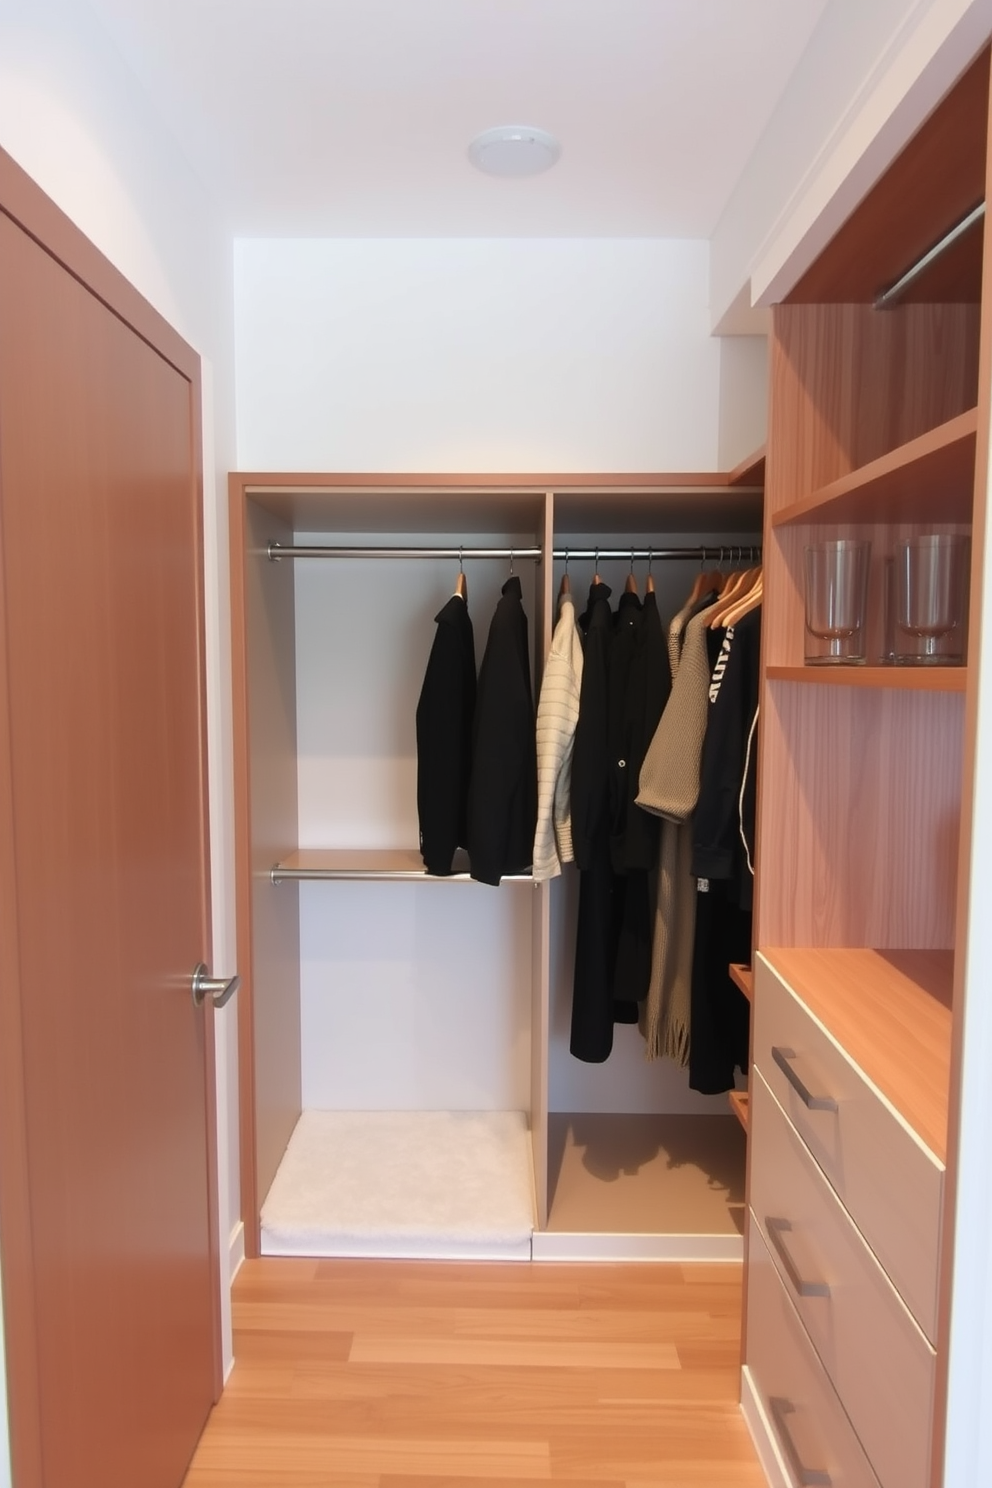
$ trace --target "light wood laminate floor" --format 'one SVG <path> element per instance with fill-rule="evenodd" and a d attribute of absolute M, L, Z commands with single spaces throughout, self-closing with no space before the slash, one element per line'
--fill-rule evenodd
<path fill-rule="evenodd" d="M 765 1488 L 737 1402 L 741 1269 L 739 1265 L 486 1263 L 297 1260 L 273 1258 L 245 1263 L 233 1287 L 236 1364 L 225 1393 L 209 1420 L 184 1488 L 516 1488 L 563 1482 L 574 1488 Z"/>

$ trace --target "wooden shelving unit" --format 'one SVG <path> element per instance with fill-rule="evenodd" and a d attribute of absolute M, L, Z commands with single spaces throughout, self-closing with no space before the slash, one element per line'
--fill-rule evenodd
<path fill-rule="evenodd" d="M 936 1352 L 933 1379 L 919 1394 L 934 1458 L 921 1446 L 910 1464 L 914 1482 L 941 1484 L 951 1290 L 958 1063 L 964 1000 L 982 973 L 963 965 L 957 942 L 971 896 L 967 852 L 975 773 L 976 666 L 804 666 L 804 546 L 821 539 L 860 538 L 871 543 L 866 655 L 873 662 L 886 653 L 883 566 L 899 541 L 939 531 L 972 535 L 969 626 L 973 640 L 981 613 L 992 362 L 989 233 L 975 227 L 885 310 L 875 300 L 988 195 L 989 53 L 986 49 L 954 87 L 773 315 L 764 545 L 763 678 L 755 942 L 776 978 L 759 978 L 754 1021 L 762 1030 L 755 1072 L 767 1081 L 782 1072 L 776 1051 L 801 1081 L 784 1078 L 790 1141 L 808 1151 Z M 757 1098 L 748 1140 L 752 1189 L 774 1167 L 775 1141 Z M 803 1100 L 801 1073 L 819 1078 L 818 1059 L 857 1076 L 831 1106 Z M 814 1339 L 814 1361 L 845 1408 L 862 1396 Z M 744 1361 L 761 1383 L 763 1309 L 748 1310 Z M 889 1128 L 927 1158 L 917 1173 L 889 1147 Z M 811 1244 L 828 1223 L 818 1201 L 803 1218 Z M 880 1482 L 886 1449 L 858 1434 Z M 916 1275 L 902 1263 L 916 1245 Z M 854 1177 L 859 1166 L 869 1177 L 862 1191 Z"/>

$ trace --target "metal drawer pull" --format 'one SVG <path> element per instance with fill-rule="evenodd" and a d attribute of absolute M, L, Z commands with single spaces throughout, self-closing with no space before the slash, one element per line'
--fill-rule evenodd
<path fill-rule="evenodd" d="M 765 1227 L 772 1246 L 778 1255 L 785 1271 L 797 1295 L 801 1297 L 830 1297 L 830 1287 L 826 1282 L 805 1280 L 802 1276 L 782 1237 L 792 1230 L 792 1223 L 786 1219 L 766 1216 Z"/>
<path fill-rule="evenodd" d="M 238 974 L 229 979 L 208 977 L 208 969 L 205 963 L 201 962 L 195 967 L 191 981 L 192 998 L 195 1006 L 200 1007 L 209 999 L 216 1008 L 223 1008 L 237 991 L 242 980 Z"/>
<path fill-rule="evenodd" d="M 796 1411 L 795 1405 L 784 1397 L 770 1397 L 768 1402 L 777 1434 L 797 1484 L 802 1488 L 832 1488 L 832 1478 L 827 1470 L 806 1467 L 803 1463 L 788 1426 L 787 1417 Z"/>
<path fill-rule="evenodd" d="M 772 1046 L 771 1052 L 773 1060 L 778 1066 L 807 1108 L 811 1110 L 830 1111 L 835 1112 L 839 1109 L 837 1101 L 829 1096 L 819 1096 L 813 1095 L 790 1062 L 798 1057 L 792 1048 Z"/>

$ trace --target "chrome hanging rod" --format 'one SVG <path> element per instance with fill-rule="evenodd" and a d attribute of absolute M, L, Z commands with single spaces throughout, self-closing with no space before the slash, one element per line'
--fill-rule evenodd
<path fill-rule="evenodd" d="M 957 223 L 894 283 L 876 295 L 874 302 L 874 309 L 885 309 L 895 303 L 927 268 L 941 256 L 966 232 L 985 215 L 985 201 L 976 206 Z"/>
<path fill-rule="evenodd" d="M 540 561 L 544 555 L 541 547 L 405 547 L 293 546 L 270 542 L 267 549 L 269 559 L 274 562 L 286 558 L 341 558 L 390 559 L 395 558 L 460 559 L 481 558 Z M 761 556 L 761 545 L 733 543 L 719 546 L 645 547 L 555 547 L 551 556 L 557 560 L 597 561 L 604 560 L 642 561 L 689 560 L 720 563 L 729 562 L 758 561 Z"/>

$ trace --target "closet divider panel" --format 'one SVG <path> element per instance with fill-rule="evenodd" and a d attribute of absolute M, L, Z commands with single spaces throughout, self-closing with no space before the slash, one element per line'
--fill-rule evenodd
<path fill-rule="evenodd" d="M 295 583 L 292 563 L 269 561 L 267 544 L 292 542 L 291 524 L 246 496 L 240 480 L 231 477 L 231 561 L 236 809 L 235 816 L 238 920 L 238 960 L 245 989 L 239 1001 L 241 1156 L 241 1188 L 247 1254 L 259 1254 L 258 1212 L 301 1111 L 300 965 L 298 889 L 292 882 L 274 886 L 269 876 L 273 864 L 298 845 L 295 653 Z"/>
<path fill-rule="evenodd" d="M 532 950 L 531 1039 L 531 1102 L 530 1117 L 534 1170 L 537 1228 L 547 1227 L 549 1207 L 548 1164 L 549 1160 L 548 1093 L 549 1076 L 551 888 L 547 881 L 534 885 Z M 534 633 L 534 686 L 535 708 L 539 699 L 545 661 L 549 652 L 556 619 L 553 583 L 554 513 L 555 496 L 549 491 L 545 496 L 541 522 L 540 543 L 544 556 L 535 576 Z"/>

